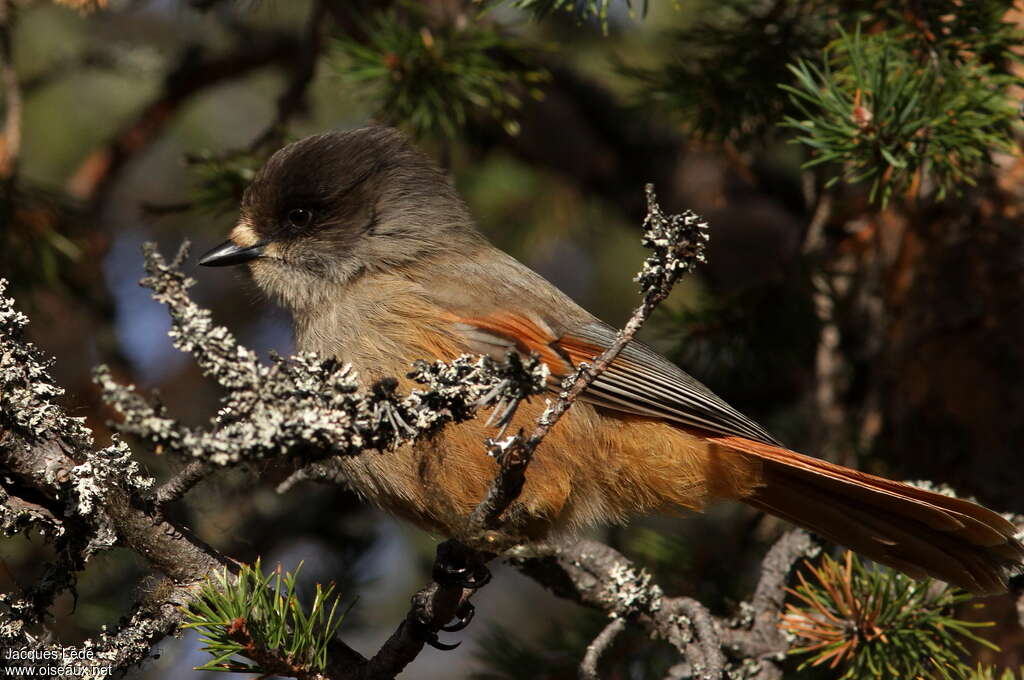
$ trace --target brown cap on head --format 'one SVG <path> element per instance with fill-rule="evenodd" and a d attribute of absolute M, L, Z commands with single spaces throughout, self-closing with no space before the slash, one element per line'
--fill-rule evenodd
<path fill-rule="evenodd" d="M 265 258 L 321 275 L 347 275 L 361 267 L 388 267 L 450 246 L 462 239 L 479 239 L 467 210 L 442 169 L 426 155 L 414 148 L 402 132 L 386 127 L 369 127 L 346 131 L 336 131 L 308 137 L 282 148 L 263 166 L 245 192 L 241 207 L 241 217 L 229 241 L 206 253 L 199 263 L 208 266 L 236 265 Z"/>

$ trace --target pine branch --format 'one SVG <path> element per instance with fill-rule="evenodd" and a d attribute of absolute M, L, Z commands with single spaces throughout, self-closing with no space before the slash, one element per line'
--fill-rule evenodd
<path fill-rule="evenodd" d="M 908 576 L 887 567 L 871 568 L 865 566 L 848 550 L 842 563 L 825 554 L 818 567 L 804 561 L 810 575 L 798 574 L 800 584 L 790 591 L 797 602 L 789 604 L 781 621 L 781 628 L 806 642 L 792 652 L 808 656 L 800 668 L 819 666 L 842 670 L 841 680 L 855 680 L 872 675 L 877 668 L 886 668 L 894 677 L 965 677 L 971 670 L 963 661 L 968 640 L 998 650 L 993 644 L 977 636 L 972 630 L 995 624 L 957 619 L 954 610 L 957 605 L 972 598 L 970 594 L 936 581 L 918 582 Z"/>
<path fill-rule="evenodd" d="M 884 205 L 894 196 L 904 192 L 925 195 L 929 182 L 934 183 L 937 200 L 974 183 L 982 170 L 991 165 L 993 153 L 1014 149 L 1013 129 L 1018 120 L 1017 104 L 1009 95 L 1017 80 L 968 52 L 959 54 L 958 59 L 924 59 L 895 31 L 862 36 L 859 29 L 852 34 L 842 33 L 817 64 L 802 59 L 790 66 L 796 83 L 780 85 L 801 113 L 785 118 L 784 126 L 796 131 L 795 141 L 807 146 L 812 156 L 804 167 L 826 164 L 839 170 L 825 186 L 829 187 L 841 179 L 848 184 L 870 183 L 870 198 Z"/>
<path fill-rule="evenodd" d="M 190 603 L 186 622 L 181 628 L 197 628 L 205 637 L 201 638 L 203 650 L 215 657 L 196 670 L 227 671 L 291 677 L 301 680 L 326 680 L 323 672 L 327 666 L 329 645 L 345 615 L 338 611 L 338 596 L 334 594 L 334 584 L 322 589 L 318 584 L 314 599 L 307 611 L 296 596 L 296 580 L 301 566 L 294 572 L 282 572 L 280 565 L 270 576 L 264 575 L 258 559 L 252 567 L 243 566 L 236 577 L 232 577 L 225 571 L 216 572 L 209 577 L 198 598 Z M 254 663 L 244 662 L 239 656 L 249 659 Z"/>
<path fill-rule="evenodd" d="M 532 66 L 531 50 L 512 38 L 501 34 L 496 27 L 462 15 L 446 23 L 432 25 L 418 12 L 383 11 L 364 23 L 358 34 L 341 37 L 335 41 L 336 72 L 348 84 L 377 101 L 378 118 L 387 124 L 407 124 L 418 137 L 435 136 L 443 138 L 456 138 L 475 112 L 500 122 L 507 134 L 516 135 L 519 129 L 516 117 L 525 97 L 542 97 L 539 87 L 549 78 L 543 70 Z"/>

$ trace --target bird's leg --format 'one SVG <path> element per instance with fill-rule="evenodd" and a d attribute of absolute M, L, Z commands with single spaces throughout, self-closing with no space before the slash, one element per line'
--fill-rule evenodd
<path fill-rule="evenodd" d="M 481 587 L 489 581 L 491 576 L 484 563 L 494 555 L 470 548 L 457 540 L 448 540 L 438 546 L 433 572 L 434 583 L 416 594 L 413 599 L 413 606 L 408 620 L 414 635 L 433 648 L 445 651 L 455 649 L 460 643 L 449 644 L 439 641 L 438 632 L 458 632 L 467 627 L 475 615 L 475 609 L 468 599 L 471 591 Z M 438 607 L 443 611 L 454 611 L 450 622 L 445 625 L 440 625 L 434 621 L 441 616 Z"/>

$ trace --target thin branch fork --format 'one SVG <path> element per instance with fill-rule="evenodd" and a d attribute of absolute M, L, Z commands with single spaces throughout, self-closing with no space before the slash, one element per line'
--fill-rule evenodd
<path fill-rule="evenodd" d="M 626 624 L 625 620 L 620 618 L 613 618 L 588 646 L 580 666 L 579 673 L 581 680 L 599 680 L 598 669 L 598 663 L 602 655 L 620 633 L 625 630 Z"/>
<path fill-rule="evenodd" d="M 721 624 L 699 603 L 688 598 L 668 598 L 647 572 L 637 567 L 627 558 L 609 546 L 593 541 L 584 540 L 575 544 L 553 547 L 543 556 L 513 561 L 514 565 L 526 575 L 552 590 L 555 594 L 636 625 L 653 638 L 665 640 L 675 647 L 692 670 L 691 675 L 702 680 L 719 680 L 727 663 L 721 649 L 719 631 Z"/>
<path fill-rule="evenodd" d="M 686 597 L 667 598 L 646 573 L 613 548 L 595 541 L 582 541 L 573 545 L 553 546 L 541 556 L 514 559 L 513 563 L 522 573 L 548 588 L 557 595 L 637 625 L 653 638 L 660 638 L 672 644 L 686 661 L 672 677 L 720 678 L 727 664 L 726 653 L 734 660 L 752 660 L 756 666 L 747 677 L 757 680 L 781 680 L 782 674 L 776 662 L 784 657 L 790 644 L 778 627 L 788 576 L 796 562 L 813 554 L 818 547 L 804 530 L 793 530 L 782 536 L 768 552 L 761 565 L 761 575 L 751 602 L 740 606 L 741 615 L 734 619 L 713 617 L 700 602 Z M 590 646 L 604 649 L 588 650 L 587 665 L 607 648 L 607 637 L 613 635 L 607 628 Z M 581 665 L 581 677 L 587 678 L 586 672 Z"/>

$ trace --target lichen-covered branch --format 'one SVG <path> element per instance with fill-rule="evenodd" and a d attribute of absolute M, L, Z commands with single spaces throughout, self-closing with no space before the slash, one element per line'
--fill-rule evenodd
<path fill-rule="evenodd" d="M 704 606 L 691 598 L 667 597 L 647 572 L 607 545 L 591 541 L 551 547 L 542 555 L 514 559 L 513 563 L 524 573 L 561 596 L 606 613 L 612 620 L 621 619 L 639 626 L 653 638 L 665 640 L 678 649 L 685 661 L 674 668 L 673 678 L 719 679 L 727 669 L 730 677 L 763 680 L 778 680 L 782 672 L 775 663 L 783 658 L 790 647 L 790 642 L 777 628 L 788 575 L 798 560 L 811 554 L 815 547 L 806 531 L 794 530 L 783 536 L 771 549 L 762 564 L 761 578 L 750 603 L 742 603 L 738 618 L 713 617 Z"/>
<path fill-rule="evenodd" d="M 180 497 L 212 470 L 245 461 L 287 458 L 308 477 L 339 481 L 324 459 L 392 448 L 475 416 L 481 408 L 493 408 L 492 418 L 503 427 L 521 400 L 546 389 L 548 370 L 537 358 L 511 354 L 506 362 L 467 355 L 450 362 L 416 362 L 409 376 L 423 386 L 405 395 L 397 393 L 397 380 L 381 380 L 365 389 L 349 367 L 308 354 L 262 362 L 188 297 L 191 280 L 181 272 L 187 247 L 168 263 L 151 245 L 144 249 L 147 276 L 142 282 L 171 313 L 173 344 L 192 356 L 203 373 L 223 389 L 221 406 L 207 427 L 185 427 L 161 405 L 116 382 L 105 367 L 96 371 L 103 398 L 122 416 L 116 428 L 184 461 L 182 470 L 161 485 L 142 474 L 128 446 L 118 439 L 97 451 L 83 421 L 68 417 L 53 401 L 61 392 L 48 373 L 49 363 L 22 336 L 27 321 L 0 292 L 0 464 L 7 473 L 0 481 L 0 524 L 8 534 L 34 527 L 63 549 L 62 556 L 30 590 L 0 597 L 0 629 L 5 643 L 40 648 L 30 629 L 44 624 L 55 594 L 74 587 L 75 577 L 91 555 L 118 543 L 145 557 L 168 581 L 137 606 L 127 624 L 87 644 L 103 652 L 95 657 L 121 668 L 144 661 L 150 647 L 180 624 L 181 608 L 213 570 L 231 565 L 227 559 L 163 515 L 163 506 Z M 519 563 L 522 569 L 556 591 L 608 613 L 613 621 L 585 659 L 585 673 L 595 673 L 600 653 L 626 624 L 634 624 L 677 647 L 683 659 L 677 677 L 717 678 L 742 659 L 755 665 L 787 649 L 774 628 L 785 577 L 805 545 L 791 538 L 770 553 L 753 607 L 768 613 L 736 621 L 716 619 L 696 600 L 666 597 L 646 573 L 607 546 L 588 542 Z M 589 366 L 582 364 L 529 438 L 520 433 L 506 441 L 499 477 L 475 514 L 481 530 L 499 526 L 504 511 L 519 493 L 532 452 L 573 402 L 633 336 L 677 279 L 702 259 L 706 225 L 693 215 L 665 216 L 659 209 L 649 186 L 645 241 L 655 252 L 639 276 L 644 300 L 611 349 Z M 438 578 L 416 594 L 406 617 L 376 654 L 366 659 L 339 640 L 333 641 L 323 678 L 373 680 L 397 676 L 427 644 L 445 648 L 436 635 L 453 617 L 469 621 L 469 598 L 479 585 Z M 455 552 L 463 562 L 480 566 L 493 556 L 452 540 L 440 546 L 436 567 Z"/>
<path fill-rule="evenodd" d="M 782 676 L 771 662 L 781 660 L 781 655 L 789 648 L 789 642 L 779 626 L 779 621 L 783 611 L 787 581 L 798 561 L 816 554 L 820 548 L 806 531 L 797 529 L 784 534 L 773 546 L 762 561 L 760 569 L 760 577 L 751 600 L 740 607 L 740 614 L 722 633 L 722 644 L 736 657 L 756 661 L 763 666 L 756 677 L 766 680 Z"/>
<path fill-rule="evenodd" d="M 306 352 L 289 358 L 273 357 L 269 366 L 261 363 L 255 353 L 241 345 L 226 328 L 214 325 L 209 312 L 191 301 L 186 290 L 194 283 L 179 270 L 188 252 L 185 246 L 170 264 L 149 244 L 144 250 L 148 275 L 141 283 L 153 290 L 154 298 L 167 306 L 172 318 L 171 338 L 175 346 L 191 355 L 205 375 L 219 384 L 224 390 L 221 406 L 207 429 L 187 428 L 169 416 L 160 404 L 151 405 L 131 389 L 117 384 L 104 367 L 96 372 L 104 399 L 124 418 L 117 428 L 188 459 L 224 466 L 250 460 L 295 457 L 306 463 L 332 455 L 354 455 L 368 449 L 386 451 L 415 438 L 432 434 L 445 425 L 473 418 L 478 409 L 515 400 L 544 391 L 549 370 L 538 359 L 513 356 L 503 364 L 487 357 L 462 356 L 450 362 L 417 362 L 409 376 L 426 387 L 403 396 L 396 393 L 397 381 L 383 379 L 364 391 L 352 368 Z"/>
<path fill-rule="evenodd" d="M 600 658 L 606 650 L 613 643 L 615 639 L 626 627 L 624 619 L 616 618 L 609 622 L 587 647 L 584 657 L 580 665 L 580 680 L 599 680 L 598 665 Z"/>
<path fill-rule="evenodd" d="M 0 511 L 5 535 L 34 528 L 53 541 L 59 560 L 44 567 L 38 582 L 20 592 L 0 594 L 0 645 L 43 651 L 55 645 L 41 640 L 31 631 L 44 623 L 54 596 L 73 587 L 78 573 L 93 554 L 119 543 L 147 559 L 154 568 L 173 580 L 173 587 L 162 589 L 117 630 L 86 642 L 81 648 L 90 652 L 77 658 L 87 667 L 124 666 L 143 661 L 154 643 L 173 630 L 178 622 L 177 604 L 192 583 L 226 561 L 184 529 L 148 509 L 143 499 L 153 481 L 142 474 L 124 443 L 116 440 L 110 446 L 94 451 L 91 433 L 80 419 L 70 417 L 53 401 L 63 393 L 50 376 L 50 362 L 23 337 L 28 318 L 14 309 L 13 300 L 3 297 L 7 282 L 0 280 L 0 470 Z"/>
<path fill-rule="evenodd" d="M 73 586 L 76 574 L 94 552 L 120 543 L 142 556 L 177 585 L 117 630 L 86 644 L 98 668 L 111 664 L 122 667 L 143 661 L 152 645 L 179 625 L 181 605 L 214 569 L 228 565 L 226 559 L 162 515 L 161 505 L 182 495 L 207 469 L 244 460 L 291 455 L 304 461 L 332 455 L 351 455 L 370 448 L 386 449 L 475 415 L 480 407 L 506 405 L 545 388 L 548 370 L 536 360 L 514 358 L 504 365 L 487 358 L 463 357 L 449 363 L 417 363 L 411 375 L 428 388 L 398 396 L 395 381 L 382 381 L 363 393 L 349 368 L 308 355 L 264 365 L 187 297 L 188 280 L 179 270 L 185 251 L 169 265 L 153 248 L 147 248 L 147 284 L 172 312 L 174 343 L 194 356 L 204 372 L 225 388 L 224 404 L 208 430 L 185 427 L 130 389 L 117 384 L 105 369 L 97 370 L 97 380 L 110 404 L 123 415 L 122 430 L 189 460 L 183 471 L 152 493 L 153 480 L 143 476 L 124 441 L 94 452 L 91 433 L 81 420 L 68 417 L 52 400 L 62 393 L 48 373 L 50 363 L 22 335 L 28 319 L 14 309 L 14 301 L 1 297 L 7 282 L 0 282 L 0 466 L 7 473 L 0 483 L 0 519 L 7 534 L 37 526 L 55 541 L 77 541 L 61 552 L 74 558 L 55 565 L 28 593 L 0 595 L 2 644 L 37 650 L 48 649 L 29 630 L 42 623 L 55 594 Z M 466 593 L 434 584 L 418 594 L 408 617 L 380 652 L 368 661 L 336 639 L 332 644 L 327 678 L 393 678 L 424 646 L 424 631 L 436 631 L 454 615 Z M 23 498 L 41 495 L 47 499 L 43 504 Z"/>

